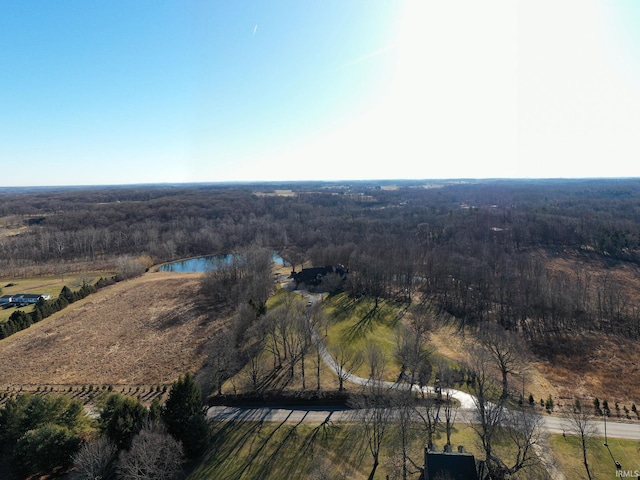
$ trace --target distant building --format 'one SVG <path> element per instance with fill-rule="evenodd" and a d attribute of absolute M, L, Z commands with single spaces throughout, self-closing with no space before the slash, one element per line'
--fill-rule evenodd
<path fill-rule="evenodd" d="M 319 285 L 325 277 L 330 274 L 338 274 L 344 279 L 348 273 L 348 269 L 341 265 L 333 266 L 316 267 L 303 269 L 299 272 L 292 272 L 289 278 L 291 278 L 296 282 L 296 286 L 302 283 L 309 285 Z"/>
<path fill-rule="evenodd" d="M 16 294 L 7 294 L 0 297 L 0 304 L 7 308 L 14 305 L 25 305 L 36 304 L 40 299 L 45 300 L 51 299 L 51 296 L 48 294 L 25 294 L 20 293 Z"/>
<path fill-rule="evenodd" d="M 48 294 L 15 294 L 13 297 L 13 303 L 35 304 L 41 299 L 48 300 L 52 297 Z"/>
<path fill-rule="evenodd" d="M 0 296 L 0 304 L 12 303 L 13 301 L 13 295 L 4 295 Z"/>

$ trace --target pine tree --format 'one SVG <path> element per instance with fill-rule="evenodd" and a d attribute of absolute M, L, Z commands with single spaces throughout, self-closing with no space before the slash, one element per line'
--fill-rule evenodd
<path fill-rule="evenodd" d="M 73 293 L 69 288 L 69 287 L 65 285 L 62 289 L 60 293 L 59 297 L 65 298 L 69 304 L 74 302 L 75 298 Z"/>
<path fill-rule="evenodd" d="M 148 416 L 148 409 L 134 397 L 112 393 L 108 398 L 104 407 L 100 415 L 100 428 L 116 445 L 120 449 L 126 449 L 130 447 L 132 439 L 138 434 Z"/>
<path fill-rule="evenodd" d="M 186 456 L 190 458 L 195 458 L 202 454 L 206 448 L 208 443 L 209 428 L 205 416 L 202 400 L 202 392 L 191 375 L 187 374 L 173 383 L 164 407 L 162 411 L 162 419 L 166 426 L 169 433 L 175 438 L 183 443 Z"/>

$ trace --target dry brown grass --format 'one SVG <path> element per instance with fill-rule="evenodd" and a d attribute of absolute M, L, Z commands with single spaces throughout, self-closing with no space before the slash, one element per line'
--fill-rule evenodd
<path fill-rule="evenodd" d="M 0 364 L 5 365 L 0 381 L 0 388 L 16 385 L 67 385 L 71 384 L 141 385 L 168 384 L 187 371 L 194 372 L 199 369 L 204 359 L 202 347 L 216 327 L 215 322 L 209 322 L 207 314 L 198 303 L 198 274 L 187 274 L 156 272 L 112 286 L 71 305 L 61 312 L 27 329 L 0 342 Z"/>
<path fill-rule="evenodd" d="M 474 334 L 467 332 L 463 335 L 453 326 L 449 325 L 437 325 L 430 334 L 430 344 L 438 354 L 463 365 L 468 361 L 467 354 L 471 345 L 473 345 L 476 341 Z M 553 382 L 542 368 L 543 364 L 535 359 L 535 357 L 529 352 L 523 352 L 530 358 L 529 365 L 529 369 L 526 374 L 525 381 L 525 397 L 532 393 L 535 399 L 546 398 L 550 394 L 555 398 L 559 395 L 558 385 Z M 520 378 L 512 379 L 513 388 L 517 390 L 521 387 Z"/>
<path fill-rule="evenodd" d="M 529 370 L 526 375 L 525 396 L 532 394 L 537 402 L 551 394 L 559 410 L 573 406 L 575 398 L 579 398 L 583 404 L 590 405 L 594 397 L 608 400 L 613 411 L 614 402 L 619 402 L 621 408 L 625 404 L 629 409 L 632 403 L 640 406 L 640 361 L 634 357 L 640 346 L 640 342 L 632 340 L 598 334 L 584 334 L 572 339 L 565 339 L 566 353 L 556 355 L 551 359 L 541 360 L 529 351 Z M 463 336 L 451 326 L 437 326 L 430 335 L 430 343 L 437 353 L 458 363 L 464 364 L 469 346 L 475 342 L 473 335 L 468 333 Z M 512 382 L 521 381 L 514 378 Z"/>
<path fill-rule="evenodd" d="M 563 352 L 537 363 L 537 369 L 543 377 L 547 379 L 557 392 L 558 397 L 572 403 L 572 398 L 591 399 L 595 397 L 608 399 L 611 405 L 616 401 L 628 406 L 632 403 L 640 404 L 640 362 L 636 358 L 636 353 L 640 347 L 640 341 L 616 336 L 608 336 L 604 333 L 584 334 L 564 339 Z M 633 264 L 605 259 L 587 254 L 572 254 L 564 251 L 561 257 L 541 256 L 549 269 L 574 275 L 578 273 L 589 279 L 592 288 L 600 282 L 612 281 L 636 304 L 640 304 L 638 293 L 640 289 L 640 268 Z"/>
<path fill-rule="evenodd" d="M 583 400 L 595 398 L 608 399 L 611 406 L 617 401 L 629 407 L 632 402 L 640 405 L 640 372 L 636 355 L 640 345 L 638 341 L 592 334 L 581 336 L 568 343 L 566 355 L 557 355 L 552 359 L 539 363 L 539 371 L 550 383 L 556 387 L 560 398 L 571 399 L 578 397 Z"/>
<path fill-rule="evenodd" d="M 43 322 L 0 342 L 0 361 L 5 367 L 0 378 L 0 391 L 12 386 L 101 385 L 154 385 L 169 384 L 186 371 L 196 372 L 202 365 L 205 357 L 205 344 L 220 324 L 209 321 L 205 308 L 200 305 L 197 293 L 199 274 L 189 273 L 153 272 L 138 278 L 109 287 L 71 306 Z M 526 395 L 532 393 L 537 401 L 551 394 L 558 403 L 570 404 L 576 396 L 587 402 L 596 397 L 629 406 L 634 402 L 640 406 L 640 367 L 635 355 L 640 346 L 640 342 L 601 335 L 583 335 L 573 340 L 567 340 L 566 352 L 549 359 L 531 361 L 532 368 L 525 387 Z M 452 328 L 438 327 L 432 333 L 430 342 L 440 355 L 462 363 L 472 337 L 461 338 Z M 549 264 L 559 269 L 572 270 L 576 268 L 604 271 L 606 266 L 570 259 L 549 259 Z M 608 265 L 606 271 L 611 275 L 628 280 L 628 285 L 635 285 L 636 272 L 629 266 Z M 323 370 L 323 388 L 329 388 L 336 380 Z M 309 355 L 308 382 L 314 384 L 313 358 Z M 296 375 L 290 383 L 297 386 L 301 382 L 296 368 Z M 284 277 L 291 271 L 289 266 L 280 270 Z M 50 280 L 42 279 L 39 288 Z"/>

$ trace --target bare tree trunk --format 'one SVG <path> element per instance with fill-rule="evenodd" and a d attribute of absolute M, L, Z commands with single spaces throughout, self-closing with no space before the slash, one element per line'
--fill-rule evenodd
<path fill-rule="evenodd" d="M 592 440 L 592 439 L 596 432 L 595 424 L 586 411 L 579 408 L 574 408 L 572 414 L 568 417 L 566 425 L 568 431 L 580 437 L 583 461 L 588 480 L 592 480 L 592 474 L 589 467 L 587 455 L 588 447 Z"/>
<path fill-rule="evenodd" d="M 379 464 L 378 456 L 376 454 L 374 457 L 374 463 L 371 471 L 368 477 L 368 480 L 373 480 L 375 475 L 375 473 Z"/>
<path fill-rule="evenodd" d="M 316 367 L 317 381 L 317 390 L 320 391 L 321 389 L 321 361 L 322 363 L 321 351 L 318 344 L 317 346 L 316 344 L 317 357 L 316 359 L 317 363 Z"/>

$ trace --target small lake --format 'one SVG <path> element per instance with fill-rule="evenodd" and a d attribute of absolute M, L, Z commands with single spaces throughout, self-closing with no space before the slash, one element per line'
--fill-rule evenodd
<path fill-rule="evenodd" d="M 233 256 L 232 254 L 228 254 L 224 255 L 220 255 L 204 256 L 168 263 L 158 268 L 162 271 L 182 273 L 191 272 L 203 272 L 211 270 L 215 270 L 231 263 Z M 280 266 L 285 266 L 285 261 L 277 253 L 273 253 L 273 262 L 278 264 Z"/>

